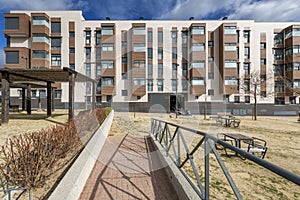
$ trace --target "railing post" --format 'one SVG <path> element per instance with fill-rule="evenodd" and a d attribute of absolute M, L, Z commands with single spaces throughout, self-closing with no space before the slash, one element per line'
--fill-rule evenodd
<path fill-rule="evenodd" d="M 178 147 L 177 162 L 177 166 L 179 167 L 181 162 L 180 159 L 181 161 L 180 154 L 180 135 L 181 133 L 179 128 L 177 131 L 177 143 Z"/>
<path fill-rule="evenodd" d="M 204 140 L 205 148 L 205 153 L 204 151 L 205 155 L 205 200 L 209 200 L 209 146 L 208 139 L 209 138 L 205 137 L 205 142 Z"/>

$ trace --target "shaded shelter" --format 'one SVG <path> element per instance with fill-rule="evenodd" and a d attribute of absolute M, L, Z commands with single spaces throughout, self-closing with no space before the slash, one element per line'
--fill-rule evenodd
<path fill-rule="evenodd" d="M 9 88 L 14 87 L 27 88 L 27 113 L 30 114 L 31 110 L 31 94 L 30 90 L 34 83 L 46 83 L 42 86 L 47 88 L 47 116 L 51 116 L 52 110 L 52 87 L 51 85 L 55 83 L 68 82 L 69 84 L 69 120 L 73 118 L 74 114 L 74 92 L 75 82 L 92 82 L 93 88 L 94 90 L 95 88 L 96 81 L 67 67 L 62 68 L 64 69 L 0 69 L 1 78 L 2 96 L 2 123 L 7 123 L 9 120 Z M 92 103 L 92 109 L 95 109 L 95 92 L 93 92 Z M 24 91 L 23 95 L 26 93 Z"/>

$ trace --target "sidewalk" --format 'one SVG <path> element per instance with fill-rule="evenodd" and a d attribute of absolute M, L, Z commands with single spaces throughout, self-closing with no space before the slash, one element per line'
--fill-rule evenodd
<path fill-rule="evenodd" d="M 114 199 L 118 200 L 137 199 L 168 199 L 173 200 L 178 199 L 176 192 L 170 183 L 168 178 L 163 169 L 151 170 L 157 163 L 152 163 L 149 152 L 154 149 L 153 145 L 150 138 L 127 136 L 116 136 L 108 137 L 100 154 L 92 172 L 89 177 L 79 199 L 85 200 L 89 199 L 92 200 L 96 199 L 97 200 Z"/>

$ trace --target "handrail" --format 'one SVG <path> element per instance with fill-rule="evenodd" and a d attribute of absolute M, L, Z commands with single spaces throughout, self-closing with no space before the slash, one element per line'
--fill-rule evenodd
<path fill-rule="evenodd" d="M 151 118 L 151 132 L 160 143 L 165 150 L 168 156 L 169 155 L 169 151 L 173 150 L 175 158 L 170 157 L 180 170 L 182 172 L 183 172 L 182 168 L 188 160 L 190 161 L 193 171 L 197 181 L 197 186 L 189 179 L 188 175 L 182 173 L 188 181 L 192 187 L 197 193 L 201 199 L 209 199 L 209 158 L 208 154 L 211 152 L 214 154 L 219 164 L 237 199 L 242 199 L 242 196 L 225 166 L 220 156 L 212 143 L 212 141 L 221 145 L 225 148 L 227 148 L 238 154 L 267 169 L 292 182 L 300 186 L 300 176 L 293 173 L 272 163 L 255 156 L 222 140 L 214 136 L 204 132 L 186 127 L 175 124 L 158 119 Z M 193 155 L 197 150 L 204 142 L 205 158 L 205 187 L 202 186 L 199 175 L 196 169 L 193 159 Z M 190 152 L 181 131 L 183 130 L 199 135 L 203 137 Z M 186 154 L 186 158 L 181 162 L 180 154 L 180 146 L 182 142 Z M 172 135 L 170 132 L 169 126 L 177 127 Z M 177 147 L 174 146 L 174 142 L 177 138 Z"/>

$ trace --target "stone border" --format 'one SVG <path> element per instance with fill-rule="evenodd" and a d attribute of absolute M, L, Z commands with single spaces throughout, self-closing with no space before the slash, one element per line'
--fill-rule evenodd
<path fill-rule="evenodd" d="M 103 147 L 111 127 L 112 122 L 114 115 L 114 111 L 112 110 L 105 120 L 95 133 L 74 163 L 60 182 L 53 192 L 49 198 L 49 200 L 67 199 L 73 199 L 71 200 L 79 199 L 81 193 L 83 189 L 90 174 Z"/>

